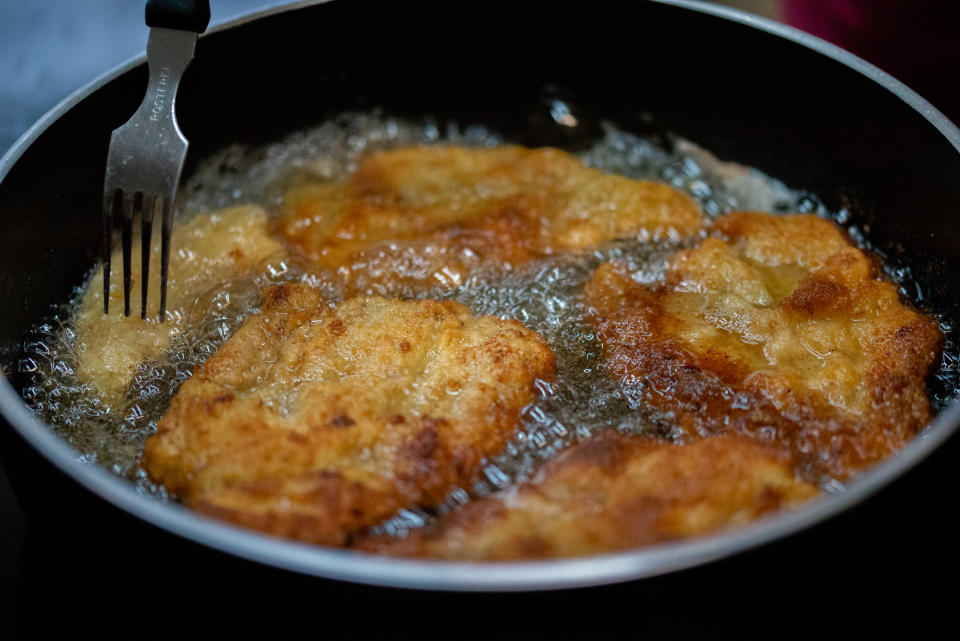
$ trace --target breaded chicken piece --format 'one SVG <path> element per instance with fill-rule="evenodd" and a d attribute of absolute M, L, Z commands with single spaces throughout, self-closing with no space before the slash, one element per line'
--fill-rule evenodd
<path fill-rule="evenodd" d="M 409 293 L 433 287 L 448 289 L 462 284 L 472 269 L 482 265 L 516 265 L 547 254 L 587 249 L 614 238 L 635 237 L 654 239 L 688 237 L 701 232 L 705 220 L 693 200 L 665 184 L 634 180 L 585 167 L 576 157 L 558 150 L 502 146 L 491 149 L 435 146 L 403 148 L 373 154 L 361 160 L 355 172 L 343 183 L 310 183 L 287 193 L 281 212 L 280 230 L 291 243 L 313 259 L 319 267 L 339 274 L 348 293 Z"/>
<path fill-rule="evenodd" d="M 622 550 L 670 540 L 693 537 L 749 523 L 761 515 L 805 501 L 819 494 L 813 486 L 794 479 L 789 464 L 768 447 L 739 436 L 712 437 L 687 445 L 664 444 L 654 439 L 608 431 L 574 446 L 546 464 L 534 480 L 476 501 L 441 519 L 434 528 L 414 531 L 402 539 L 378 536 L 357 540 L 359 549 L 388 554 L 467 560 L 499 560 L 581 556 Z"/>
<path fill-rule="evenodd" d="M 584 296 L 605 349 L 605 362 L 631 401 L 659 406 L 693 437 L 730 432 L 745 434 L 778 444 L 792 454 L 803 477 L 815 480 L 826 474 L 844 480 L 900 448 L 932 418 L 924 380 L 938 357 L 943 338 L 935 322 L 901 302 L 896 286 L 880 277 L 874 262 L 852 244 L 834 223 L 812 216 L 779 216 L 740 212 L 716 220 L 710 237 L 698 247 L 674 254 L 662 284 L 638 284 L 621 266 L 603 264 L 585 287 Z"/>
<path fill-rule="evenodd" d="M 141 248 L 138 234 L 132 245 L 132 271 L 131 306 L 135 313 L 128 317 L 123 316 L 123 276 L 118 270 L 122 264 L 120 247 L 114 252 L 111 262 L 114 267 L 110 292 L 110 315 L 103 314 L 102 267 L 94 274 L 83 294 L 75 321 L 79 359 L 77 374 L 81 382 L 97 384 L 108 402 L 114 403 L 126 392 L 140 364 L 160 356 L 168 347 L 172 338 L 187 329 L 204 310 L 196 309 L 197 297 L 208 290 L 252 269 L 268 257 L 282 250 L 282 246 L 268 234 L 267 215 L 261 208 L 246 206 L 198 215 L 191 222 L 173 229 L 167 293 L 167 319 L 161 323 L 158 318 L 160 291 L 160 243 L 155 243 L 151 250 L 152 271 L 148 292 L 148 319 L 140 319 L 141 280 L 140 261 Z"/>
<path fill-rule="evenodd" d="M 453 485 L 469 482 L 482 459 L 500 451 L 519 425 L 519 411 L 535 398 L 535 380 L 555 377 L 555 358 L 543 339 L 516 321 L 473 316 L 467 308 L 455 302 L 403 301 L 363 297 L 331 305 L 306 284 L 289 284 L 265 290 L 262 308 L 180 389 L 146 446 L 141 463 L 150 475 L 198 511 L 269 533 L 329 545 L 342 545 L 350 533 L 374 524 L 403 507 L 439 503 Z"/>

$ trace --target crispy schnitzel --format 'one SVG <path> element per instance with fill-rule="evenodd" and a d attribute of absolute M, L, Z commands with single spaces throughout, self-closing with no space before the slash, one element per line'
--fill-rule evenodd
<path fill-rule="evenodd" d="M 520 409 L 535 399 L 535 380 L 555 377 L 554 356 L 541 337 L 516 321 L 473 316 L 467 308 L 455 302 L 389 300 L 377 297 L 354 298 L 332 305 L 306 284 L 288 284 L 265 290 L 261 312 L 249 318 L 230 340 L 182 386 L 146 447 L 141 462 L 150 475 L 194 508 L 229 521 L 274 534 L 325 544 L 341 545 L 351 533 L 379 522 L 405 506 L 440 503 L 452 486 L 469 482 L 482 459 L 499 452 L 518 427 Z"/>
<path fill-rule="evenodd" d="M 432 287 L 448 289 L 462 284 L 471 270 L 481 265 L 512 266 L 552 253 L 583 250 L 616 238 L 635 237 L 652 240 L 693 236 L 701 231 L 705 220 L 693 200 L 666 184 L 633 180 L 586 167 L 575 157 L 559 150 L 502 146 L 491 149 L 445 146 L 401 148 L 373 154 L 361 160 L 355 172 L 344 183 L 308 183 L 288 191 L 281 209 L 280 232 L 297 248 L 313 259 L 318 267 L 339 275 L 348 293 L 408 294 Z"/>
<path fill-rule="evenodd" d="M 857 249 L 833 223 L 813 216 L 777 216 L 755 213 L 736 213 L 715 220 L 710 236 L 697 247 L 673 255 L 662 283 L 648 285 L 637 283 L 623 267 L 609 263 L 602 265 L 585 288 L 584 297 L 604 346 L 606 366 L 632 401 L 660 407 L 693 437 L 729 432 L 749 435 L 781 446 L 792 454 L 802 476 L 813 481 L 825 474 L 844 480 L 900 448 L 932 418 L 924 380 L 938 357 L 943 338 L 935 322 L 901 302 L 896 286 L 881 277 L 873 260 Z"/>
<path fill-rule="evenodd" d="M 143 321 L 138 313 L 126 318 L 121 312 L 123 301 L 122 280 L 116 270 L 111 281 L 109 316 L 103 313 L 102 267 L 94 274 L 82 296 L 75 321 L 79 359 L 77 374 L 82 383 L 95 383 L 109 402 L 114 403 L 126 392 L 140 364 L 161 356 L 175 336 L 191 327 L 200 311 L 196 309 L 197 297 L 213 287 L 222 287 L 225 281 L 249 271 L 269 256 L 282 250 L 281 244 L 268 235 L 267 215 L 261 208 L 249 206 L 235 208 L 199 215 L 188 224 L 174 226 L 168 280 L 167 318 L 162 324 L 156 316 L 160 294 L 160 243 L 155 243 L 151 250 L 151 261 L 155 267 L 151 272 L 148 308 L 154 315 Z M 132 306 L 136 309 L 141 297 L 140 242 L 137 234 L 132 247 Z M 111 258 L 114 267 L 122 265 L 119 247 Z"/>
<path fill-rule="evenodd" d="M 818 493 L 815 487 L 794 479 L 790 466 L 769 447 L 738 436 L 711 437 L 688 445 L 665 444 L 649 438 L 609 431 L 574 446 L 546 464 L 534 480 L 478 500 L 440 519 L 436 527 L 412 532 L 404 539 L 374 536 L 357 541 L 359 549 L 390 554 L 466 560 L 497 560 L 578 556 L 614 551 L 670 540 L 698 536 L 724 528 L 743 525 L 764 514 L 805 501 Z"/>

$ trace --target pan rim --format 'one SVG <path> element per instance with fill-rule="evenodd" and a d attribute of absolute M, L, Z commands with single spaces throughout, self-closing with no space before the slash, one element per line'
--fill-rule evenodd
<path fill-rule="evenodd" d="M 401 559 L 310 545 L 257 533 L 205 517 L 177 504 L 165 503 L 144 497 L 128 482 L 99 467 L 79 461 L 76 451 L 30 412 L 4 375 L 0 377 L 0 412 L 13 429 L 48 461 L 84 488 L 123 511 L 164 530 L 210 548 L 275 567 L 319 577 L 378 586 L 467 592 L 544 590 L 594 586 L 650 577 L 708 563 L 795 534 L 860 503 L 926 458 L 960 427 L 960 403 L 956 398 L 903 450 L 869 471 L 839 494 L 827 495 L 791 511 L 762 519 L 742 528 L 701 538 L 588 557 L 534 561 L 488 562 L 463 562 Z M 960 131 L 942 113 L 900 81 L 849 52 L 796 29 L 735 9 L 694 0 L 649 0 L 664 5 L 711 15 L 770 33 L 830 57 L 886 88 L 923 116 L 960 152 Z M 53 123 L 97 89 L 146 61 L 143 53 L 96 78 L 65 98 L 33 124 L 0 159 L 0 183 L 28 147 Z M 302 0 L 248 14 L 215 26 L 208 34 L 232 28 L 256 19 L 322 3 L 328 0 Z"/>

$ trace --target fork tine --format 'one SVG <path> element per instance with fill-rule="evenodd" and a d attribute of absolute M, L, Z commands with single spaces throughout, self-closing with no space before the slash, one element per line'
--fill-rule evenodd
<path fill-rule="evenodd" d="M 171 15 L 161 12 L 163 18 L 154 24 L 148 16 L 150 31 L 147 45 L 148 79 L 147 90 L 139 107 L 130 119 L 111 133 L 104 179 L 106 200 L 114 199 L 110 212 L 104 211 L 104 230 L 120 222 L 124 276 L 124 315 L 130 316 L 132 283 L 131 259 L 133 217 L 141 213 L 142 268 L 141 315 L 145 320 L 149 293 L 150 246 L 153 222 L 158 209 L 162 210 L 162 243 L 160 321 L 165 319 L 174 198 L 188 148 L 188 141 L 181 132 L 176 121 L 175 98 L 181 76 L 193 57 L 198 35 L 196 28 L 205 27 L 205 21 L 193 18 L 194 8 L 206 6 L 208 2 L 168 3 L 151 0 L 150 7 L 183 5 Z M 109 296 L 110 237 L 104 239 L 105 291 Z M 191 20 L 186 22 L 187 29 L 175 28 L 184 7 L 190 8 Z"/>
<path fill-rule="evenodd" d="M 149 266 L 151 251 L 151 238 L 155 209 L 159 197 L 151 194 L 143 196 L 143 203 L 141 219 L 141 318 L 146 320 L 147 314 L 149 271 Z"/>
<path fill-rule="evenodd" d="M 111 246 L 113 225 L 116 213 L 119 208 L 120 190 L 106 190 L 104 195 L 103 206 L 102 255 L 103 259 L 103 293 L 104 313 L 109 314 L 110 282 L 111 262 L 112 250 Z"/>
<path fill-rule="evenodd" d="M 130 294 L 132 281 L 131 264 L 133 211 L 135 206 L 135 196 L 127 193 L 122 193 L 121 198 L 121 227 L 123 262 L 124 316 L 130 316 Z"/>
<path fill-rule="evenodd" d="M 166 300 L 169 260 L 170 248 L 170 240 L 174 218 L 173 199 L 171 195 L 157 197 L 162 203 L 161 271 L 160 316 L 161 323 L 165 320 Z"/>

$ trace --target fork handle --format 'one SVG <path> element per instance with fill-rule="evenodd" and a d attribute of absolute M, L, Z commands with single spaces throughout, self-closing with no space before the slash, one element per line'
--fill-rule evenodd
<path fill-rule="evenodd" d="M 165 28 L 202 33 L 206 29 L 210 19 L 210 7 L 209 0 L 149 0 L 146 4 L 145 16 L 147 26 Z"/>

